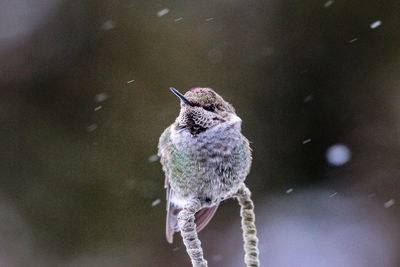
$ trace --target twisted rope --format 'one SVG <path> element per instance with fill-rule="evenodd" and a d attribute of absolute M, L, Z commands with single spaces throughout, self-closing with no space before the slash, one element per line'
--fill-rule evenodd
<path fill-rule="evenodd" d="M 258 241 L 256 228 L 255 223 L 254 205 L 251 199 L 251 192 L 243 182 L 236 195 L 236 197 L 240 205 L 241 209 L 240 214 L 242 219 L 241 223 L 243 234 L 244 245 L 245 255 L 244 260 L 247 267 L 259 267 L 260 264 L 259 259 Z"/>
<path fill-rule="evenodd" d="M 207 262 L 203 256 L 203 251 L 201 247 L 201 243 L 198 237 L 196 229 L 196 225 L 194 221 L 195 219 L 195 213 L 200 210 L 201 204 L 199 200 L 193 200 L 184 206 L 185 207 L 179 212 L 178 217 L 178 224 L 184 244 L 185 244 L 187 252 L 191 260 L 193 267 L 208 267 Z"/>

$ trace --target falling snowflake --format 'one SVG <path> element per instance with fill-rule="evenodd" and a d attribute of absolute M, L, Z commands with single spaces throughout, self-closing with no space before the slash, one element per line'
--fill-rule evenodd
<path fill-rule="evenodd" d="M 97 129 L 98 125 L 97 127 L 97 124 L 91 124 L 91 125 L 86 128 L 86 129 L 88 132 L 92 132 Z"/>
<path fill-rule="evenodd" d="M 388 208 L 394 205 L 395 204 L 395 200 L 393 199 L 392 199 L 388 200 L 388 201 L 384 203 L 384 207 L 387 208 Z"/>
<path fill-rule="evenodd" d="M 158 205 L 159 203 L 160 205 L 161 200 L 159 199 L 157 199 L 153 201 L 152 204 L 153 207 Z"/>
<path fill-rule="evenodd" d="M 102 102 L 106 100 L 108 96 L 107 93 L 103 92 L 98 94 L 97 94 L 94 99 L 96 103 Z"/>
<path fill-rule="evenodd" d="M 154 154 L 155 155 L 151 155 L 148 159 L 148 160 L 150 163 L 155 162 L 159 159 L 158 155 Z"/>
<path fill-rule="evenodd" d="M 337 144 L 328 148 L 326 155 L 327 160 L 330 164 L 335 166 L 339 166 L 343 165 L 349 161 L 351 157 L 351 153 L 350 150 L 347 146 L 341 144 Z"/>
<path fill-rule="evenodd" d="M 326 8 L 332 5 L 334 2 L 333 0 L 331 0 L 327 1 L 324 5 L 324 8 Z"/>
<path fill-rule="evenodd" d="M 103 23 L 102 28 L 104 30 L 110 30 L 114 28 L 115 28 L 116 24 L 113 20 L 107 20 L 107 21 Z"/>
<path fill-rule="evenodd" d="M 304 140 L 302 143 L 302 144 L 306 144 L 311 142 L 313 140 L 311 138 Z"/>
<path fill-rule="evenodd" d="M 165 8 L 157 12 L 157 16 L 160 17 L 161 17 L 167 14 L 168 12 L 169 14 L 169 9 L 167 8 Z"/>
<path fill-rule="evenodd" d="M 307 95 L 309 96 L 305 97 L 303 101 L 305 102 L 303 103 L 311 102 L 309 101 L 313 100 L 313 95 Z"/>
<path fill-rule="evenodd" d="M 380 26 L 382 23 L 380 20 L 378 20 L 374 22 L 370 25 L 371 30 L 372 29 L 374 29 Z"/>
<path fill-rule="evenodd" d="M 330 193 L 329 198 L 331 198 L 337 195 L 338 193 L 339 192 L 335 192 L 331 194 Z"/>

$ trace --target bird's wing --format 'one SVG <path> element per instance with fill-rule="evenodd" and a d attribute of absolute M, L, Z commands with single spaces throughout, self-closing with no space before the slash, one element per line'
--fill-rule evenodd
<path fill-rule="evenodd" d="M 172 190 L 168 184 L 167 189 L 167 206 L 166 227 L 166 236 L 167 240 L 169 243 L 173 243 L 173 236 L 175 232 L 179 231 L 178 225 L 177 222 L 177 217 L 180 211 L 181 211 L 181 207 L 179 207 L 173 203 L 172 198 Z"/>
<path fill-rule="evenodd" d="M 170 185 L 169 180 L 169 176 L 168 161 L 170 154 L 174 149 L 170 135 L 171 135 L 171 129 L 172 125 L 166 129 L 162 134 L 159 141 L 158 148 L 158 155 L 160 159 L 163 169 L 165 173 L 165 183 L 164 185 L 166 189 L 166 203 L 167 201 L 166 207 L 167 211 L 166 222 L 166 237 L 168 242 L 171 243 L 173 242 L 173 235 L 178 229 L 177 220 L 177 216 L 181 208 L 176 205 L 171 201 L 173 196 L 173 190 Z"/>
<path fill-rule="evenodd" d="M 170 153 L 173 148 L 173 146 L 171 138 L 171 129 L 172 125 L 167 128 L 164 131 L 161 135 L 159 140 L 158 149 L 158 156 L 160 157 L 160 161 L 162 165 L 164 173 L 165 173 L 165 183 L 164 185 L 166 189 L 169 185 L 169 180 L 168 173 L 169 173 L 167 161 L 168 161 L 168 157 Z M 168 194 L 167 197 L 168 199 Z"/>

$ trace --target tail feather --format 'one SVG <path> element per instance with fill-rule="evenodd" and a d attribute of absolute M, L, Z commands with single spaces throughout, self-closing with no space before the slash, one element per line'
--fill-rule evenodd
<path fill-rule="evenodd" d="M 214 215 L 218 207 L 218 203 L 217 205 L 211 207 L 205 208 L 202 209 L 195 214 L 195 220 L 197 232 L 199 232 L 206 227 L 206 226 L 210 221 Z"/>
<path fill-rule="evenodd" d="M 168 207 L 167 210 L 166 229 L 166 236 L 167 240 L 171 245 L 173 242 L 173 237 L 174 233 L 179 231 L 178 225 L 177 222 L 177 217 L 179 213 L 182 209 L 178 207 L 174 206 L 172 202 L 170 202 Z"/>

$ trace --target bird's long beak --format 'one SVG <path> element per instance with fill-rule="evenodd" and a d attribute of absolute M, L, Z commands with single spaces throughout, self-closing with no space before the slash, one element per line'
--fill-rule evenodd
<path fill-rule="evenodd" d="M 184 103 L 189 105 L 193 107 L 195 105 L 192 102 L 187 99 L 187 98 L 174 88 L 172 87 L 170 87 L 170 90 L 184 102 Z"/>

